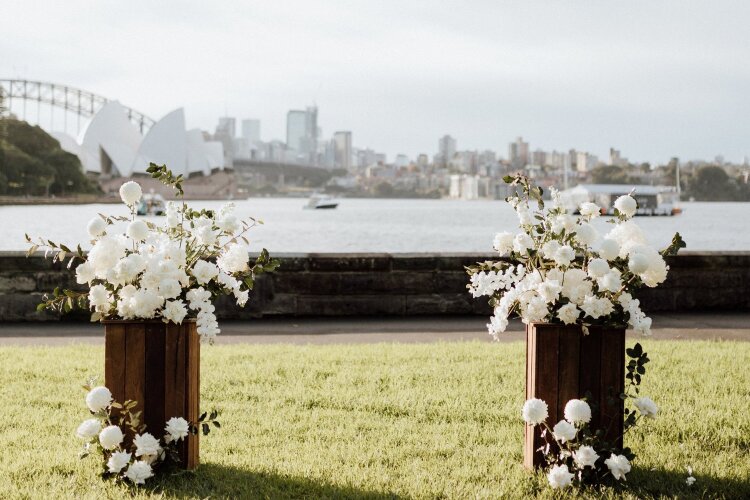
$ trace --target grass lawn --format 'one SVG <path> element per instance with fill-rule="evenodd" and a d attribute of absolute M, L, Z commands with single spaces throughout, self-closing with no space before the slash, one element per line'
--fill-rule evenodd
<path fill-rule="evenodd" d="M 77 459 L 80 444 L 73 431 L 87 414 L 80 385 L 89 375 L 103 375 L 103 347 L 1 347 L 0 356 L 0 498 L 152 498 L 484 498 L 555 497 L 543 476 L 530 474 L 521 467 L 523 426 L 520 415 L 524 391 L 524 344 L 492 344 L 471 342 L 415 345 L 393 344 L 327 346 L 247 345 L 204 347 L 202 355 L 202 409 L 221 408 L 222 429 L 201 440 L 201 466 L 197 472 L 165 477 L 138 491 L 98 479 L 98 457 Z M 655 497 L 750 498 L 750 343 L 642 341 L 652 360 L 642 388 L 661 406 L 660 418 L 639 427 L 626 440 L 639 456 L 628 479 L 632 493 L 610 488 L 604 491 L 604 497 L 648 498 Z M 694 468 L 695 485 L 687 488 L 685 469 Z M 600 497 L 601 492 L 567 490 L 578 495 Z"/>

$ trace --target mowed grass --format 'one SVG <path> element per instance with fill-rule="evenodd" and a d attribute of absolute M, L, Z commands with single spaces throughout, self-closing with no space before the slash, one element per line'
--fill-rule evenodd
<path fill-rule="evenodd" d="M 396 344 L 322 346 L 246 345 L 204 347 L 202 354 L 202 409 L 220 408 L 222 428 L 201 441 L 202 466 L 195 472 L 163 478 L 140 490 L 100 480 L 98 458 L 77 459 L 80 444 L 73 431 L 86 414 L 80 383 L 92 375 L 103 375 L 103 348 L 88 346 L 58 347 L 0 347 L 0 498 L 472 498 L 560 497 L 548 488 L 544 476 L 527 472 L 521 464 L 523 427 L 519 414 L 524 392 L 524 344 L 492 344 L 473 342 L 414 345 Z M 645 341 L 644 346 L 652 359 L 642 388 L 661 405 L 660 417 L 629 434 L 625 442 L 640 456 L 627 480 L 632 489 L 568 490 L 567 496 L 646 498 L 653 497 L 750 498 L 750 343 Z M 693 467 L 697 482 L 690 488 L 685 483 L 687 465 Z"/>

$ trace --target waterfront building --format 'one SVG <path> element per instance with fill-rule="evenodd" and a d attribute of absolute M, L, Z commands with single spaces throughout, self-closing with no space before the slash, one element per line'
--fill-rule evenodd
<path fill-rule="evenodd" d="M 352 133 L 349 131 L 339 131 L 334 133 L 333 139 L 334 151 L 334 163 L 335 167 L 349 170 L 352 166 Z"/>

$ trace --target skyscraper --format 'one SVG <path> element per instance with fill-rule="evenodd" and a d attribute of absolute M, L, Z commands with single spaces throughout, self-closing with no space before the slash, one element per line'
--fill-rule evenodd
<path fill-rule="evenodd" d="M 509 144 L 508 160 L 513 168 L 518 168 L 526 166 L 529 162 L 529 143 L 523 141 L 522 137 L 518 137 L 515 142 Z"/>
<path fill-rule="evenodd" d="M 334 163 L 335 167 L 349 170 L 351 168 L 352 146 L 352 133 L 349 131 L 339 131 L 334 133 L 333 138 L 335 160 Z"/>
<path fill-rule="evenodd" d="M 297 152 L 298 157 L 303 163 L 310 164 L 317 164 L 318 129 L 317 118 L 318 111 L 316 106 L 306 107 L 306 110 L 290 110 L 287 115 L 287 146 Z"/>
<path fill-rule="evenodd" d="M 256 119 L 246 119 L 242 121 L 242 137 L 250 144 L 260 142 L 260 120 Z"/>
<path fill-rule="evenodd" d="M 451 136 L 447 134 L 439 139 L 438 150 L 438 154 L 440 162 L 443 166 L 447 165 L 453 158 L 456 152 L 457 144 L 456 139 Z"/>

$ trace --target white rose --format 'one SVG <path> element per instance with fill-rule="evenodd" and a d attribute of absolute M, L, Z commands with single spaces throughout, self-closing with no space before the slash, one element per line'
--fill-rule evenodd
<path fill-rule="evenodd" d="M 76 435 L 82 440 L 89 441 L 96 437 L 102 427 L 98 419 L 92 419 L 94 418 L 83 421 L 76 430 Z"/>
<path fill-rule="evenodd" d="M 629 270 L 634 274 L 640 274 L 644 272 L 648 269 L 649 265 L 649 260 L 647 256 L 639 253 L 631 253 L 629 258 L 628 265 Z"/>
<path fill-rule="evenodd" d="M 593 447 L 589 446 L 581 446 L 573 455 L 575 462 L 581 469 L 587 466 L 594 467 L 595 463 L 599 458 L 599 455 L 595 451 Z"/>
<path fill-rule="evenodd" d="M 178 280 L 170 278 L 161 281 L 158 286 L 158 293 L 166 299 L 170 299 L 179 296 L 182 292 L 182 288 Z"/>
<path fill-rule="evenodd" d="M 576 433 L 576 428 L 569 422 L 565 420 L 562 420 L 553 427 L 553 434 L 554 438 L 562 443 L 575 439 Z"/>
<path fill-rule="evenodd" d="M 597 280 L 598 285 L 600 290 L 608 291 L 614 293 L 618 291 L 622 285 L 620 273 L 616 269 L 612 269 L 605 275 Z"/>
<path fill-rule="evenodd" d="M 605 460 L 605 463 L 616 480 L 625 479 L 625 475 L 630 472 L 631 466 L 629 462 L 625 456 L 621 455 L 616 455 L 613 453 L 609 459 Z"/>
<path fill-rule="evenodd" d="M 598 252 L 600 256 L 608 261 L 611 261 L 618 257 L 620 250 L 620 246 L 618 242 L 613 239 L 606 238 L 601 241 L 599 247 Z"/>
<path fill-rule="evenodd" d="M 568 245 L 564 245 L 559 248 L 554 254 L 553 258 L 556 263 L 561 266 L 568 266 L 575 258 L 575 252 L 573 248 Z"/>
<path fill-rule="evenodd" d="M 594 203 L 589 202 L 585 202 L 580 205 L 579 209 L 579 213 L 584 216 L 593 218 L 597 217 L 601 215 L 601 210 L 599 206 Z"/>
<path fill-rule="evenodd" d="M 105 232 L 107 225 L 105 221 L 101 217 L 96 217 L 92 218 L 87 225 L 87 230 L 89 234 L 93 239 L 101 235 Z"/>
<path fill-rule="evenodd" d="M 137 204 L 140 200 L 142 196 L 142 191 L 141 186 L 137 183 L 133 181 L 130 181 L 123 184 L 119 189 L 119 193 L 123 202 L 127 205 L 132 207 Z"/>
<path fill-rule="evenodd" d="M 131 453 L 118 451 L 111 454 L 110 458 L 107 462 L 107 467 L 109 472 L 115 474 L 119 473 L 129 462 L 131 458 Z"/>
<path fill-rule="evenodd" d="M 567 402 L 564 411 L 565 419 L 574 424 L 588 423 L 591 419 L 591 409 L 587 402 L 578 399 L 574 399 Z"/>
<path fill-rule="evenodd" d="M 227 248 L 223 254 L 218 257 L 217 262 L 218 267 L 228 273 L 243 272 L 249 269 L 248 260 L 249 262 L 249 251 L 247 246 L 237 243 L 232 243 Z"/>
<path fill-rule="evenodd" d="M 137 434 L 133 440 L 133 443 L 136 447 L 135 457 L 148 456 L 157 456 L 161 450 L 159 442 L 154 436 L 149 433 L 145 433 L 143 434 Z"/>
<path fill-rule="evenodd" d="M 572 303 L 570 303 L 563 306 L 558 310 L 557 315 L 562 322 L 566 324 L 575 324 L 580 314 L 580 312 L 576 305 Z"/>
<path fill-rule="evenodd" d="M 635 199 L 628 195 L 624 195 L 617 198 L 614 204 L 614 208 L 615 208 L 623 215 L 629 218 L 635 215 L 637 208 L 637 203 Z"/>
<path fill-rule="evenodd" d="M 130 465 L 130 466 L 125 473 L 125 476 L 136 485 L 145 484 L 145 480 L 153 476 L 152 468 L 149 464 L 143 461 L 137 461 Z"/>
<path fill-rule="evenodd" d="M 496 234 L 493 243 L 493 248 L 502 256 L 507 255 L 511 251 L 513 247 L 514 235 L 509 232 L 502 232 Z"/>
<path fill-rule="evenodd" d="M 646 418 L 655 419 L 658 411 L 658 406 L 654 402 L 654 401 L 647 397 L 639 397 L 634 400 L 634 404 L 638 409 L 641 414 Z"/>
<path fill-rule="evenodd" d="M 99 434 L 99 440 L 102 447 L 107 450 L 111 450 L 119 446 L 122 442 L 124 438 L 122 430 L 117 425 L 110 425 L 101 430 Z"/>
<path fill-rule="evenodd" d="M 147 238 L 149 234 L 149 230 L 147 225 L 143 220 L 138 219 L 131 222 L 128 226 L 126 233 L 130 238 L 137 242 L 143 241 Z"/>
<path fill-rule="evenodd" d="M 552 467 L 547 477 L 550 485 L 553 489 L 561 489 L 570 485 L 574 476 L 569 470 L 566 465 L 557 465 Z"/>
<path fill-rule="evenodd" d="M 600 278 L 606 275 L 610 270 L 609 265 L 607 261 L 601 258 L 596 258 L 589 261 L 588 266 L 588 275 L 594 278 Z"/>
<path fill-rule="evenodd" d="M 525 422 L 532 425 L 537 425 L 543 423 L 548 417 L 548 404 L 542 400 L 535 398 L 533 398 L 526 401 L 523 406 L 522 412 L 522 416 Z"/>
<path fill-rule="evenodd" d="M 90 390 L 85 399 L 88 407 L 91 411 L 95 413 L 108 407 L 109 407 L 113 400 L 111 392 L 105 387 L 99 386 Z"/>
<path fill-rule="evenodd" d="M 169 435 L 172 441 L 178 441 L 182 439 L 187 437 L 189 432 L 189 424 L 184 418 L 178 417 L 172 417 L 166 424 L 165 430 Z"/>
<path fill-rule="evenodd" d="M 200 284 L 206 284 L 218 276 L 219 270 L 215 264 L 202 260 L 198 260 L 193 267 L 192 273 L 196 280 Z"/>
<path fill-rule="evenodd" d="M 93 266 L 87 262 L 83 262 L 76 267 L 76 282 L 79 284 L 87 284 L 91 282 L 95 277 Z"/>

